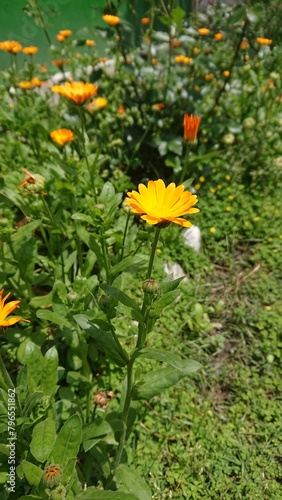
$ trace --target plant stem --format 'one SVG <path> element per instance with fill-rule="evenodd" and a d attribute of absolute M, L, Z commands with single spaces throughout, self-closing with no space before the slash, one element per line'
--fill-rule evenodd
<path fill-rule="evenodd" d="M 113 465 L 112 472 L 109 477 L 105 487 L 105 489 L 109 489 L 112 483 L 116 470 L 120 463 L 126 439 L 129 412 L 131 400 L 133 383 L 133 368 L 134 360 L 130 360 L 127 366 L 127 384 L 126 393 L 122 415 L 123 424 L 123 428 L 119 443 Z"/>
<path fill-rule="evenodd" d="M 125 242 L 127 234 L 129 223 L 129 222 L 131 215 L 130 210 L 127 214 L 127 216 L 124 230 L 122 243 L 120 259 L 119 260 L 120 262 L 123 258 L 125 246 Z"/>
<path fill-rule="evenodd" d="M 90 167 L 88 158 L 86 150 L 85 137 L 85 128 L 86 130 L 85 123 L 85 118 L 82 106 L 78 106 L 79 115 L 81 124 L 81 127 L 82 141 L 84 158 L 86 163 L 90 178 L 95 203 L 97 204 L 97 197 L 95 185 L 94 178 L 92 171 Z M 97 159 L 99 153 L 97 151 L 97 154 L 95 160 Z"/>
<path fill-rule="evenodd" d="M 161 228 L 157 227 L 156 226 L 155 236 L 151 247 L 151 251 L 150 258 L 147 271 L 146 278 L 147 279 L 149 279 L 151 276 L 154 259 L 157 245 L 160 234 Z"/>
<path fill-rule="evenodd" d="M 179 183 L 180 184 L 182 184 L 185 179 L 187 173 L 189 161 L 190 145 L 188 141 L 186 143 L 186 152 L 184 160 L 184 165 L 180 176 Z"/>

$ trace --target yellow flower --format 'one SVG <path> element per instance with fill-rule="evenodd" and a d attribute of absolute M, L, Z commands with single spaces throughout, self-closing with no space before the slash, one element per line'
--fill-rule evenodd
<path fill-rule="evenodd" d="M 200 53 L 200 49 L 198 47 L 194 47 L 193 49 L 193 53 L 196 54 Z"/>
<path fill-rule="evenodd" d="M 106 107 L 108 103 L 108 101 L 106 98 L 102 97 L 99 97 L 90 102 L 87 108 L 90 113 L 94 111 L 95 110 L 102 109 Z"/>
<path fill-rule="evenodd" d="M 212 193 L 215 193 L 216 191 L 216 189 L 212 187 L 208 190 Z"/>
<path fill-rule="evenodd" d="M 175 56 L 175 62 L 179 64 L 191 64 L 193 60 L 191 57 L 184 56 L 182 53 L 181 55 Z"/>
<path fill-rule="evenodd" d="M 234 195 L 230 195 L 229 194 L 228 199 L 232 201 L 234 199 Z"/>
<path fill-rule="evenodd" d="M 208 35 L 210 32 L 211 31 L 207 28 L 199 28 L 198 31 L 199 35 L 204 36 Z"/>
<path fill-rule="evenodd" d="M 128 192 L 125 200 L 128 205 L 132 208 L 132 212 L 140 215 L 148 224 L 153 225 L 159 224 L 164 225 L 172 222 L 184 227 L 190 227 L 192 224 L 188 221 L 180 217 L 181 216 L 199 212 L 199 208 L 192 208 L 198 201 L 197 196 L 188 191 L 184 191 L 184 185 L 176 187 L 175 183 L 171 183 L 166 187 L 163 180 L 159 179 L 155 181 L 150 180 L 147 187 L 143 184 L 139 184 L 138 188 L 139 192 L 137 191 Z"/>
<path fill-rule="evenodd" d="M 27 46 L 22 49 L 22 52 L 27 55 L 33 55 L 37 53 L 39 49 L 38 47 L 34 46 Z"/>
<path fill-rule="evenodd" d="M 255 39 L 257 40 L 256 41 L 261 45 L 270 45 L 272 44 L 272 40 L 267 38 L 259 37 Z"/>
<path fill-rule="evenodd" d="M 57 40 L 62 43 L 63 42 L 65 41 L 65 37 L 63 35 L 59 34 L 57 34 L 56 37 Z"/>
<path fill-rule="evenodd" d="M 141 19 L 141 23 L 144 25 L 148 25 L 150 22 L 150 18 L 148 17 L 144 17 Z"/>
<path fill-rule="evenodd" d="M 201 183 L 205 182 L 205 177 L 204 176 L 200 176 L 199 179 L 199 180 Z"/>
<path fill-rule="evenodd" d="M 250 223 L 249 221 L 244 221 L 244 225 L 245 227 L 249 227 Z"/>
<path fill-rule="evenodd" d="M 224 72 L 223 70 L 223 74 L 227 79 L 230 75 L 230 71 L 229 70 L 225 70 Z"/>
<path fill-rule="evenodd" d="M 215 227 L 211 227 L 210 230 L 211 233 L 215 233 L 216 232 L 216 228 Z"/>
<path fill-rule="evenodd" d="M 97 93 L 98 89 L 96 85 L 90 83 L 78 82 L 66 82 L 61 85 L 56 85 L 52 87 L 52 91 L 58 93 L 67 98 L 71 100 L 75 103 L 79 105 L 84 104 L 89 98 Z"/>
<path fill-rule="evenodd" d="M 214 34 L 214 39 L 218 41 L 220 41 L 224 38 L 224 34 L 220 32 Z"/>
<path fill-rule="evenodd" d="M 103 19 L 107 24 L 111 26 L 115 26 L 119 24 L 120 23 L 120 19 L 119 17 L 114 15 L 106 14 L 107 15 L 103 15 Z"/>
<path fill-rule="evenodd" d="M 267 305 L 266 307 L 265 305 L 265 310 L 270 311 L 272 310 L 272 307 Z"/>
<path fill-rule="evenodd" d="M 214 78 L 214 74 L 212 73 L 208 73 L 210 74 L 206 74 L 204 77 L 206 81 L 209 81 L 213 79 Z"/>
<path fill-rule="evenodd" d="M 37 87 L 41 87 L 42 85 L 46 83 L 46 82 L 41 80 L 37 77 L 33 77 L 35 78 L 32 78 L 30 82 L 33 86 Z"/>
<path fill-rule="evenodd" d="M 256 216 L 253 218 L 254 222 L 258 222 L 260 219 L 260 217 L 258 216 Z"/>
<path fill-rule="evenodd" d="M 33 85 L 31 81 L 22 81 L 18 83 L 19 87 L 23 90 L 29 90 Z"/>
<path fill-rule="evenodd" d="M 65 38 L 67 38 L 72 35 L 72 31 L 67 29 L 68 30 L 60 30 L 58 34 L 59 35 Z"/>
<path fill-rule="evenodd" d="M 0 42 L 0 49 L 4 51 L 8 52 L 12 54 L 16 54 L 20 51 L 22 50 L 22 46 L 19 42 L 15 41 L 2 41 L 4 42 Z"/>
<path fill-rule="evenodd" d="M 199 127 L 201 122 L 201 118 L 199 116 L 195 115 L 196 116 L 192 115 L 185 114 L 184 117 L 183 123 L 184 129 L 184 141 L 195 143 L 197 140 L 197 136 Z"/>
<path fill-rule="evenodd" d="M 225 209 L 228 213 L 229 212 L 231 211 L 231 207 L 230 206 L 226 206 Z"/>
<path fill-rule="evenodd" d="M 64 128 L 60 129 L 58 129 L 51 132 L 50 135 L 50 136 L 54 142 L 58 143 L 59 145 L 63 146 L 67 143 L 74 140 L 74 135 L 72 131 L 68 129 Z"/>
<path fill-rule="evenodd" d="M 7 327 L 15 324 L 21 321 L 24 321 L 29 322 L 29 320 L 17 317 L 12 317 L 8 319 L 6 318 L 15 310 L 13 309 L 19 308 L 19 306 L 20 300 L 11 301 L 6 304 L 5 303 L 5 302 L 11 294 L 9 292 L 3 299 L 3 295 L 4 289 L 3 289 L 1 290 L 0 291 L 0 327 Z"/>
<path fill-rule="evenodd" d="M 228 182 L 231 178 L 232 177 L 228 174 L 227 175 L 226 173 L 225 178 Z"/>
<path fill-rule="evenodd" d="M 195 183 L 195 189 L 198 190 L 201 188 L 201 183 L 197 183 L 196 185 Z"/>
<path fill-rule="evenodd" d="M 88 39 L 85 41 L 86 46 L 91 47 L 95 46 L 96 44 L 94 40 Z"/>

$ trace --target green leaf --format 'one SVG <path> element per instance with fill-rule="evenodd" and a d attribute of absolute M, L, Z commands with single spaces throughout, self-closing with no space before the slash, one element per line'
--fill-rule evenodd
<path fill-rule="evenodd" d="M 125 258 L 120 262 L 115 265 L 111 268 L 111 276 L 115 276 L 115 274 L 117 274 L 125 270 L 127 270 L 133 272 L 138 271 L 147 261 L 148 260 L 143 257 L 134 256 L 130 256 Z"/>
<path fill-rule="evenodd" d="M 41 462 L 45 462 L 48 458 L 53 448 L 56 437 L 55 423 L 53 419 L 48 417 L 48 418 L 36 425 L 33 430 L 32 434 L 32 438 L 30 446 L 30 450 L 35 459 Z"/>
<path fill-rule="evenodd" d="M 75 414 L 70 416 L 61 429 L 58 435 L 56 440 L 51 454 L 53 458 L 54 462 L 59 464 L 63 467 L 66 466 L 69 460 L 76 457 L 78 453 L 81 441 L 82 433 L 82 425 L 81 418 Z"/>
<path fill-rule="evenodd" d="M 55 346 L 51 347 L 45 354 L 43 361 L 43 367 L 41 380 L 41 384 L 38 390 L 42 390 L 46 396 L 50 396 L 54 392 L 58 378 L 57 372 L 58 366 L 58 354 Z"/>
<path fill-rule="evenodd" d="M 82 437 L 82 441 L 85 452 L 89 450 L 94 446 L 102 439 L 113 432 L 113 431 L 109 423 L 105 421 L 101 421 L 99 424 L 95 422 L 88 425 L 83 431 Z"/>
<path fill-rule="evenodd" d="M 130 297 L 120 290 L 116 288 L 109 285 L 103 284 L 102 283 L 101 287 L 107 294 L 115 298 L 126 306 L 136 311 L 137 312 L 139 312 L 143 320 L 144 320 L 141 311 L 136 303 Z"/>
<path fill-rule="evenodd" d="M 56 324 L 60 326 L 64 326 L 71 329 L 73 328 L 72 324 L 66 319 L 58 314 L 48 310 L 40 310 L 36 312 L 36 316 L 40 319 L 43 319 L 51 322 Z"/>
<path fill-rule="evenodd" d="M 137 386 L 134 387 L 133 391 L 133 395 L 134 399 L 150 399 L 155 396 L 159 394 L 166 389 L 174 385 L 187 375 L 196 371 L 202 366 L 196 361 L 186 359 L 182 361 L 182 369 L 180 370 L 172 366 L 167 367 L 152 371 L 146 374 Z"/>
<path fill-rule="evenodd" d="M 43 308 L 49 306 L 52 302 L 52 297 L 53 293 L 52 291 L 45 295 L 39 296 L 37 296 L 32 298 L 29 303 L 30 306 L 36 309 L 41 308 Z"/>
<path fill-rule="evenodd" d="M 139 498 L 134 495 L 127 493 L 115 491 L 99 491 L 94 487 L 90 487 L 85 491 L 76 495 L 75 499 L 78 500 L 139 500 L 137 499 Z"/>
<path fill-rule="evenodd" d="M 151 305 L 149 315 L 150 316 L 152 317 L 159 314 L 164 308 L 172 303 L 179 295 L 179 291 L 178 290 L 174 290 L 169 292 L 168 292 L 163 295 Z"/>
<path fill-rule="evenodd" d="M 246 10 L 245 6 L 239 5 L 235 7 L 235 8 L 230 15 L 227 21 L 227 23 L 231 25 L 236 23 L 242 20 L 245 15 L 246 11 Z"/>
<path fill-rule="evenodd" d="M 89 216 L 85 214 L 81 213 L 76 213 L 71 216 L 71 218 L 74 220 L 83 221 L 88 223 L 92 225 L 95 225 L 95 223 L 93 219 Z"/>
<path fill-rule="evenodd" d="M 180 7 L 177 7 L 173 9 L 171 13 L 172 19 L 178 28 L 180 28 L 183 20 L 184 19 L 186 14 L 184 10 Z"/>
<path fill-rule="evenodd" d="M 175 290 L 181 282 L 186 277 L 184 276 L 183 276 L 174 280 L 171 278 L 173 278 L 173 274 L 170 274 L 164 279 L 160 285 L 160 287 L 162 295 L 166 294 L 168 292 Z"/>
<path fill-rule="evenodd" d="M 128 357 L 126 352 L 122 348 L 118 346 L 110 332 L 103 330 L 93 323 L 90 322 L 86 315 L 74 315 L 74 320 L 78 323 L 81 328 L 87 332 L 90 336 L 94 338 L 100 347 L 104 350 L 107 355 L 113 362 L 119 366 L 125 366 L 128 362 Z"/>
<path fill-rule="evenodd" d="M 247 16 L 248 20 L 252 23 L 256 23 L 260 21 L 261 21 L 264 16 L 265 12 L 263 5 L 257 3 L 249 8 L 247 11 Z"/>
<path fill-rule="evenodd" d="M 175 354 L 171 353 L 167 351 L 151 348 L 143 348 L 145 349 L 138 350 L 138 349 L 133 352 L 132 359 L 135 359 L 139 357 L 143 357 L 149 359 L 154 359 L 159 361 L 164 362 L 174 367 L 179 370 L 182 370 L 182 363 L 183 361 L 181 357 Z"/>
<path fill-rule="evenodd" d="M 24 459 L 21 463 L 23 470 L 25 476 L 29 484 L 32 485 L 37 486 L 40 482 L 44 471 L 37 466 L 25 460 Z"/>
<path fill-rule="evenodd" d="M 39 219 L 31 222 L 19 228 L 11 237 L 12 242 L 20 242 L 24 238 L 31 235 L 41 224 L 43 222 Z"/>
<path fill-rule="evenodd" d="M 38 346 L 32 342 L 28 341 L 25 348 L 25 360 L 27 367 L 27 384 L 31 394 L 35 391 L 41 379 L 43 360 L 43 356 Z"/>
<path fill-rule="evenodd" d="M 139 475 L 137 471 L 125 465 L 120 465 L 116 471 L 116 476 L 119 482 L 122 482 L 124 486 L 125 486 L 129 493 L 133 493 L 140 500 L 152 500 L 152 493 L 148 485 L 144 479 Z"/>

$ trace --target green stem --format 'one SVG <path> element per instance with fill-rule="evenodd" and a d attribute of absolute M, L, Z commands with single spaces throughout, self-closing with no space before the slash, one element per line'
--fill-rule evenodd
<path fill-rule="evenodd" d="M 90 178 L 95 203 L 97 204 L 97 197 L 94 179 L 93 173 L 90 167 L 90 166 L 86 150 L 85 137 L 86 126 L 85 125 L 85 118 L 82 106 L 78 106 L 79 115 L 80 117 L 81 127 L 82 141 L 84 158 L 86 163 Z M 95 160 L 95 164 L 99 153 L 98 151 Z"/>
<path fill-rule="evenodd" d="M 121 253 L 119 261 L 121 261 L 123 259 L 125 246 L 125 242 L 127 234 L 129 223 L 130 217 L 131 219 L 131 215 L 130 211 L 128 211 L 125 226 L 123 236 L 121 251 Z"/>
<path fill-rule="evenodd" d="M 151 251 L 150 258 L 147 271 L 146 278 L 147 279 L 149 279 L 151 276 L 154 259 L 157 245 L 159 239 L 161 228 L 157 227 L 156 226 L 155 236 L 151 247 Z"/>
<path fill-rule="evenodd" d="M 110 268 L 110 264 L 109 259 L 107 248 L 105 243 L 105 239 L 104 234 L 102 226 L 100 231 L 101 241 L 101 246 L 104 259 L 104 262 L 106 274 L 106 278 L 107 284 L 111 284 Z"/>
<path fill-rule="evenodd" d="M 188 169 L 189 161 L 190 145 L 188 141 L 186 143 L 186 152 L 184 160 L 184 165 L 180 176 L 179 183 L 180 184 L 182 184 L 184 182 Z"/>
<path fill-rule="evenodd" d="M 110 475 L 106 484 L 105 489 L 109 489 L 112 483 L 116 470 L 120 463 L 126 439 L 129 412 L 131 400 L 133 383 L 133 366 L 134 360 L 130 360 L 127 366 L 127 384 L 126 393 L 122 415 L 123 424 L 123 428 L 122 432 L 115 457 L 111 475 Z"/>

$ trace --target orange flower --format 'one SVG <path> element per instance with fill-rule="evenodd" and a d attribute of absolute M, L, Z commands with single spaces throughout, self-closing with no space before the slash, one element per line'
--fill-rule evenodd
<path fill-rule="evenodd" d="M 65 41 L 65 37 L 63 35 L 59 34 L 57 34 L 56 37 L 57 40 L 62 43 L 63 42 Z"/>
<path fill-rule="evenodd" d="M 184 117 L 183 123 L 184 129 L 184 141 L 194 143 L 197 141 L 197 137 L 198 131 L 201 121 L 201 117 L 192 115 L 185 114 Z"/>
<path fill-rule="evenodd" d="M 96 110 L 102 109 L 106 107 L 108 103 L 107 99 L 103 97 L 99 97 L 90 102 L 87 108 L 90 113 L 91 113 Z"/>
<path fill-rule="evenodd" d="M 199 28 L 198 31 L 199 35 L 204 36 L 208 35 L 210 32 L 211 31 L 207 28 Z"/>
<path fill-rule="evenodd" d="M 196 54 L 200 53 L 200 49 L 198 47 L 194 47 L 193 49 L 193 53 Z"/>
<path fill-rule="evenodd" d="M 120 23 L 120 19 L 119 17 L 114 15 L 107 14 L 102 16 L 103 20 L 109 25 L 112 26 L 116 26 Z"/>
<path fill-rule="evenodd" d="M 29 90 L 33 85 L 31 81 L 22 81 L 20 82 L 19 82 L 18 86 L 23 90 Z"/>
<path fill-rule="evenodd" d="M 242 40 L 240 44 L 240 48 L 243 50 L 245 50 L 249 48 L 250 46 L 249 42 L 246 40 Z"/>
<path fill-rule="evenodd" d="M 64 128 L 60 129 L 58 129 L 51 132 L 50 135 L 50 136 L 54 142 L 58 143 L 59 145 L 63 146 L 67 143 L 74 140 L 74 135 L 72 131 L 68 129 Z"/>
<path fill-rule="evenodd" d="M 89 47 L 92 47 L 96 45 L 95 41 L 90 39 L 88 39 L 85 41 L 85 45 Z"/>
<path fill-rule="evenodd" d="M 172 46 L 175 48 L 177 48 L 181 46 L 181 42 L 178 40 L 173 40 L 172 42 Z"/>
<path fill-rule="evenodd" d="M 31 55 L 29 56 L 36 54 L 38 52 L 39 48 L 35 46 L 27 46 L 22 49 L 22 52 L 27 55 Z"/>
<path fill-rule="evenodd" d="M 127 205 L 131 207 L 133 213 L 137 214 L 150 225 L 160 225 L 163 227 L 172 222 L 184 227 L 190 227 L 192 224 L 187 220 L 181 218 L 181 216 L 199 212 L 199 209 L 193 207 L 198 201 L 197 196 L 188 191 L 184 191 L 184 184 L 176 187 L 175 183 L 171 183 L 166 187 L 163 180 L 159 179 L 155 181 L 150 180 L 147 187 L 143 184 L 139 184 L 138 191 L 128 192 L 125 201 Z"/>
<path fill-rule="evenodd" d="M 224 34 L 220 32 L 214 34 L 214 39 L 218 41 L 220 41 L 224 38 Z"/>
<path fill-rule="evenodd" d="M 37 77 L 33 77 L 35 78 L 32 78 L 30 83 L 34 86 L 36 87 L 40 87 L 47 82 L 41 80 Z"/>
<path fill-rule="evenodd" d="M 272 44 L 272 40 L 267 38 L 259 37 L 255 39 L 257 40 L 256 41 L 261 45 L 270 45 Z"/>
<path fill-rule="evenodd" d="M 121 116 L 125 115 L 126 111 L 125 113 L 125 109 L 124 105 L 120 104 L 122 105 L 119 105 L 118 110 L 118 114 Z"/>
<path fill-rule="evenodd" d="M 163 103 L 155 103 L 152 107 L 154 110 L 159 112 L 162 111 L 163 108 L 164 110 L 165 104 Z"/>
<path fill-rule="evenodd" d="M 0 42 L 0 49 L 4 51 L 9 52 L 12 54 L 16 54 L 20 51 L 22 50 L 22 46 L 19 42 L 15 41 L 2 41 L 4 42 Z"/>
<path fill-rule="evenodd" d="M 96 85 L 90 83 L 78 82 L 67 82 L 61 85 L 56 85 L 52 87 L 52 91 L 58 93 L 67 98 L 71 100 L 76 104 L 81 105 L 85 103 L 89 98 L 97 93 L 98 89 Z"/>
<path fill-rule="evenodd" d="M 70 30 L 60 30 L 58 34 L 64 37 L 65 38 L 67 38 L 72 35 L 72 31 Z"/>
<path fill-rule="evenodd" d="M 175 56 L 175 62 L 178 64 L 191 64 L 193 60 L 191 57 L 184 56 L 182 53 L 181 55 Z"/>
<path fill-rule="evenodd" d="M 225 70 L 224 72 L 223 70 L 223 74 L 227 79 L 230 75 L 230 71 L 229 70 Z"/>
<path fill-rule="evenodd" d="M 15 310 L 13 309 L 19 308 L 19 306 L 20 300 L 11 301 L 6 304 L 5 303 L 5 302 L 11 294 L 9 292 L 3 299 L 3 295 L 4 289 L 0 290 L 0 327 L 7 327 L 15 324 L 21 321 L 29 322 L 29 320 L 17 317 L 12 317 L 8 319 L 6 318 Z"/>
<path fill-rule="evenodd" d="M 63 67 L 67 62 L 67 60 L 66 59 L 62 59 L 60 60 L 53 60 L 51 61 L 53 65 L 59 68 Z"/>
<path fill-rule="evenodd" d="M 210 74 L 206 74 L 204 77 L 206 81 L 209 81 L 213 79 L 214 78 L 214 74 L 212 73 L 208 73 Z"/>
<path fill-rule="evenodd" d="M 148 17 L 144 17 L 141 19 L 141 23 L 144 25 L 148 25 L 150 22 L 150 18 Z"/>

